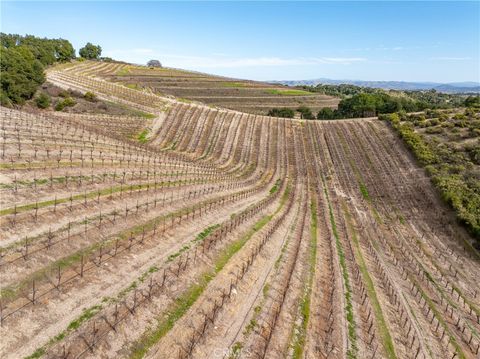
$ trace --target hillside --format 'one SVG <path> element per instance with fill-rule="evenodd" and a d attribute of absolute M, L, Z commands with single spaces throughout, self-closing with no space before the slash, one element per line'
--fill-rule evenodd
<path fill-rule="evenodd" d="M 414 153 L 422 165 L 424 165 L 433 182 L 437 186 L 445 201 L 451 205 L 455 210 L 459 221 L 465 224 L 472 234 L 480 240 L 480 109 L 469 108 L 462 110 L 426 111 L 428 112 L 407 115 L 403 113 L 381 116 L 390 122 Z M 476 248 L 480 248 L 478 242 Z"/>
<path fill-rule="evenodd" d="M 348 84 L 365 87 L 385 89 L 388 90 L 419 91 L 424 90 L 431 90 L 433 89 L 439 92 L 448 93 L 480 93 L 480 84 L 477 82 L 443 83 L 427 82 L 416 82 L 394 81 L 373 81 L 351 80 L 336 80 L 321 78 L 322 79 L 289 81 L 273 81 L 276 83 L 291 86 L 315 86 L 319 84 L 331 84 L 333 85 Z"/>
<path fill-rule="evenodd" d="M 306 106 L 310 108 L 316 113 L 320 108 L 327 107 L 335 108 L 339 100 L 334 97 L 311 93 L 306 91 L 293 90 L 284 86 L 251 81 L 227 78 L 212 75 L 169 68 L 150 68 L 139 66 L 120 64 L 104 64 L 96 68 L 96 75 L 111 81 L 127 85 L 132 88 L 144 89 L 160 95 L 170 95 L 181 99 L 186 102 L 191 101 L 201 102 L 211 105 L 254 114 L 266 114 L 271 108 L 285 107 L 296 108 L 300 106 Z M 86 68 L 91 67 L 87 63 Z"/>
<path fill-rule="evenodd" d="M 473 239 L 455 220 L 455 215 L 440 199 L 425 173 L 388 124 L 375 118 L 337 121 L 307 121 L 267 117 L 157 95 L 151 86 L 126 86 L 119 83 L 164 83 L 167 72 L 179 80 L 179 70 L 142 70 L 113 63 L 86 63 L 49 70 L 47 80 L 65 90 L 95 93 L 98 98 L 154 114 L 154 118 L 140 120 L 120 115 L 75 114 L 46 112 L 35 114 L 1 107 L 2 137 L 0 239 L 1 250 L 0 353 L 1 358 L 211 358 L 218 355 L 235 358 L 477 358 L 480 346 L 479 253 L 472 247 Z"/>

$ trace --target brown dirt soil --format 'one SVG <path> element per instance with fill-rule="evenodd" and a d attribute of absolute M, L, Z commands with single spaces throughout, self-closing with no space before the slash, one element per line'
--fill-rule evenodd
<path fill-rule="evenodd" d="M 339 121 L 305 121 L 274 118 L 181 101 L 154 93 L 159 84 L 192 94 L 205 88 L 198 96 L 229 97 L 240 108 L 263 107 L 270 97 L 259 84 L 249 81 L 247 95 L 235 80 L 170 69 L 148 70 L 123 63 L 84 62 L 48 70 L 49 81 L 63 89 L 96 93 L 98 97 L 157 115 L 140 126 L 122 114 L 98 117 L 20 111 L 1 108 L 2 158 L 0 169 L 0 208 L 1 357 L 86 358 L 348 358 L 478 358 L 480 347 L 479 253 L 469 245 L 472 240 L 441 200 L 425 174 L 390 127 L 374 118 Z M 146 127 L 148 135 L 140 141 L 128 134 Z M 122 86 L 119 80 L 147 85 L 139 88 Z"/>

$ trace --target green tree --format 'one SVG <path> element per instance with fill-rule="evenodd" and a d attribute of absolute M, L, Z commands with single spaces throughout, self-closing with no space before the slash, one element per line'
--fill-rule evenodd
<path fill-rule="evenodd" d="M 1 47 L 0 46 L 1 80 L 1 101 L 3 105 L 22 104 L 33 96 L 38 86 L 45 81 L 44 71 L 44 67 L 59 61 L 67 61 L 75 57 L 75 52 L 71 43 L 63 39 L 52 39 L 40 38 L 30 35 L 22 36 L 15 34 L 10 34 L 0 33 Z"/>
<path fill-rule="evenodd" d="M 2 91 L 13 103 L 22 104 L 33 96 L 38 86 L 45 81 L 44 70 L 42 64 L 34 56 L 30 49 L 24 46 L 19 46 L 10 48 L 0 48 L 0 71 L 2 75 L 0 80 Z"/>
<path fill-rule="evenodd" d="M 56 59 L 60 62 L 68 61 L 75 58 L 75 50 L 72 45 L 68 40 L 60 39 L 56 39 L 54 44 Z"/>
<path fill-rule="evenodd" d="M 309 108 L 305 106 L 299 106 L 301 107 L 297 108 L 297 111 L 300 112 L 302 120 L 303 119 L 315 119 L 315 117 L 310 108 Z"/>
<path fill-rule="evenodd" d="M 317 119 L 334 119 L 335 117 L 335 113 L 332 109 L 328 107 L 321 108 L 317 115 Z"/>
<path fill-rule="evenodd" d="M 467 107 L 480 107 L 480 95 L 475 95 L 477 96 L 469 96 L 465 99 L 464 104 Z"/>
<path fill-rule="evenodd" d="M 89 42 L 85 45 L 86 46 L 79 50 L 79 54 L 82 58 L 89 59 L 97 59 L 101 56 L 102 48 L 98 45 L 96 46 Z"/>
<path fill-rule="evenodd" d="M 0 33 L 1 45 L 3 47 L 8 48 L 18 46 L 19 43 L 20 35 L 16 34 L 12 34 Z"/>
<path fill-rule="evenodd" d="M 64 39 L 54 39 L 40 38 L 30 35 L 22 36 L 14 34 L 10 34 L 0 33 L 1 43 L 4 48 L 12 48 L 20 46 L 28 47 L 36 59 L 40 61 L 44 65 L 50 65 L 56 62 L 68 61 L 75 58 L 75 51 L 71 43 Z"/>
<path fill-rule="evenodd" d="M 147 64 L 148 67 L 154 67 L 161 68 L 162 66 L 159 60 L 151 59 L 153 60 L 149 60 Z"/>

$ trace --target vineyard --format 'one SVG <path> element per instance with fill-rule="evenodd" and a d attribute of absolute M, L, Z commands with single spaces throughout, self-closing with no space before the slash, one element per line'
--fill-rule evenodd
<path fill-rule="evenodd" d="M 88 75 L 92 73 L 96 76 L 128 86 L 135 89 L 144 89 L 158 94 L 173 96 L 184 102 L 198 102 L 249 113 L 258 114 L 266 114 L 270 109 L 286 107 L 295 109 L 301 106 L 306 106 L 312 109 L 315 113 L 323 107 L 336 107 L 339 101 L 337 98 L 289 88 L 281 85 L 227 78 L 189 71 L 167 68 L 150 68 L 121 64 L 103 64 L 92 67 L 88 62 L 83 69 L 74 69 Z"/>
<path fill-rule="evenodd" d="M 229 99 L 211 106 L 203 94 L 192 102 L 159 95 L 155 90 L 180 83 L 181 70 L 141 70 L 121 64 L 88 62 L 47 71 L 48 81 L 61 88 L 94 93 L 100 98 L 153 114 L 154 118 L 45 112 L 41 115 L 0 107 L 1 138 L 0 203 L 1 238 L 0 357 L 5 358 L 476 358 L 480 357 L 480 255 L 472 245 L 472 238 L 457 222 L 454 214 L 441 200 L 426 175 L 388 124 L 379 120 L 305 121 L 269 117 L 246 112 L 248 101 Z M 213 93 L 219 89 L 206 85 L 216 81 L 186 72 L 185 86 L 170 93 L 184 98 L 202 83 Z M 145 88 L 123 85 L 117 78 L 130 76 L 152 84 Z M 149 71 L 160 71 L 150 78 Z"/>

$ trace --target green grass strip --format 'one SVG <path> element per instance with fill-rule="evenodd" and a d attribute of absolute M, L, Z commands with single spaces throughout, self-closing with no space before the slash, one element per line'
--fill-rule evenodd
<path fill-rule="evenodd" d="M 153 230 L 156 225 L 163 219 L 165 220 L 178 217 L 187 213 L 197 208 L 208 205 L 208 203 L 217 201 L 224 196 L 219 196 L 213 199 L 204 201 L 187 208 L 181 208 L 175 211 L 160 216 L 138 225 L 129 228 L 112 236 L 109 240 L 95 243 L 68 256 L 50 263 L 49 265 L 33 273 L 14 286 L 7 287 L 0 289 L 0 297 L 5 298 L 13 298 L 18 295 L 21 289 L 31 284 L 32 280 L 39 280 L 45 277 L 46 273 L 60 267 L 61 269 L 69 267 L 76 263 L 80 262 L 82 255 L 87 256 L 102 247 L 113 243 L 115 238 L 122 240 L 126 240 L 131 236 L 136 236 L 149 231 Z"/>
<path fill-rule="evenodd" d="M 133 345 L 129 358 L 134 359 L 142 358 L 147 354 L 148 350 L 152 347 L 172 329 L 175 324 L 189 309 L 206 289 L 208 285 L 225 266 L 228 262 L 247 242 L 254 234 L 265 226 L 282 208 L 286 200 L 286 196 L 284 195 L 276 211 L 272 214 L 265 216 L 255 223 L 251 229 L 243 236 L 226 247 L 218 256 L 214 263 L 213 269 L 207 271 L 202 274 L 196 283 L 191 285 L 185 292 L 178 297 L 170 307 L 164 318 L 158 320 L 156 327 L 149 331 L 137 342 Z M 288 197 L 288 187 L 285 192 Z"/>
<path fill-rule="evenodd" d="M 247 87 L 248 85 L 247 83 L 237 82 L 224 82 L 220 85 L 224 87 L 235 88 L 240 88 Z"/>
<path fill-rule="evenodd" d="M 375 289 L 373 281 L 370 276 L 364 259 L 361 250 L 357 235 L 352 223 L 352 219 L 347 207 L 342 203 L 343 208 L 347 222 L 348 229 L 350 230 L 352 241 L 354 245 L 355 257 L 359 266 L 360 271 L 364 280 L 366 290 L 374 311 L 381 338 L 382 338 L 382 343 L 388 358 L 397 358 L 394 347 L 393 341 L 389 331 L 389 329 L 384 317 Z"/>
<path fill-rule="evenodd" d="M 265 91 L 270 94 L 276 95 L 289 96 L 308 96 L 313 95 L 313 93 L 308 91 L 293 89 L 269 89 Z"/>
<path fill-rule="evenodd" d="M 94 191 L 86 193 L 86 199 L 96 198 L 99 194 L 101 197 L 113 194 L 113 193 L 124 192 L 128 194 L 131 191 L 135 191 L 153 187 L 155 182 L 150 182 L 152 183 L 117 186 L 103 189 L 99 191 Z M 34 209 L 37 207 L 38 209 L 50 206 L 55 204 L 62 204 L 70 201 L 70 197 L 55 199 L 36 203 L 32 203 L 16 207 L 16 212 L 19 213 Z M 192 184 L 193 182 L 189 180 L 177 180 L 179 181 L 167 182 L 157 182 L 157 187 L 163 187 L 166 185 L 169 187 L 185 184 Z M 15 213 L 15 207 L 2 210 L 0 210 L 0 216 L 11 214 Z M 85 198 L 85 194 L 79 194 L 71 197 L 73 202 Z M 208 183 L 204 180 L 202 181 L 196 181 L 197 184 Z"/>
<path fill-rule="evenodd" d="M 331 205 L 323 176 L 322 177 L 323 186 L 329 209 L 329 215 L 338 255 L 345 289 L 345 299 L 346 303 L 345 307 L 348 330 L 348 336 L 350 343 L 349 348 L 347 348 L 347 358 L 352 359 L 357 358 L 358 350 L 356 328 L 356 323 L 353 309 L 352 298 L 352 290 L 343 247 L 340 241 L 336 225 L 333 209 Z"/>
<path fill-rule="evenodd" d="M 47 348 L 66 337 L 72 330 L 76 329 L 84 322 L 92 317 L 102 309 L 104 305 L 100 304 L 84 310 L 80 317 L 75 319 L 68 325 L 67 329 L 58 334 L 45 345 L 39 348 L 31 355 L 24 359 L 34 359 L 42 357 L 46 352 Z M 136 280 L 118 294 L 117 299 L 106 297 L 102 300 L 102 303 L 110 301 L 117 301 L 129 292 L 137 287 L 138 282 L 144 282 L 149 274 L 156 272 L 160 269 L 153 265 Z M 216 229 L 220 227 L 220 224 L 215 224 L 208 227 L 200 233 L 197 236 L 192 242 L 202 241 Z M 192 289 L 191 294 L 192 296 L 196 295 L 196 291 Z M 77 253 L 73 255 L 79 259 L 81 255 Z M 258 229 L 258 226 L 261 221 L 256 224 Z M 202 279 L 206 278 L 204 275 Z"/>
<path fill-rule="evenodd" d="M 281 181 L 281 179 L 277 179 L 277 180 L 274 185 L 270 190 L 270 194 L 273 194 L 277 192 L 280 187 Z"/>
<path fill-rule="evenodd" d="M 454 347 L 459 359 L 466 359 L 465 355 L 462 350 L 460 346 L 453 335 L 450 331 L 448 326 L 436 308 L 435 304 L 433 302 L 426 294 L 414 279 L 410 278 L 417 288 L 431 310 L 434 314 L 437 319 L 443 327 L 445 331 L 449 336 L 450 342 Z"/>
<path fill-rule="evenodd" d="M 42 357 L 46 352 L 47 348 L 63 339 L 70 333 L 79 328 L 81 324 L 91 318 L 102 309 L 102 305 L 96 305 L 91 307 L 84 310 L 79 317 L 70 322 L 66 329 L 54 337 L 45 345 L 39 348 L 32 354 L 23 359 L 36 359 Z"/>
<path fill-rule="evenodd" d="M 360 191 L 364 199 L 368 201 L 370 200 L 370 196 L 366 186 L 363 182 L 361 182 L 359 183 Z"/>
<path fill-rule="evenodd" d="M 309 268 L 308 281 L 305 287 L 304 294 L 300 304 L 301 320 L 300 325 L 296 326 L 297 332 L 293 345 L 293 353 L 292 357 L 295 359 L 303 358 L 304 348 L 306 338 L 307 328 L 310 316 L 311 295 L 313 282 L 315 271 L 315 267 L 317 255 L 317 244 L 318 240 L 317 235 L 317 214 L 316 203 L 312 199 L 310 207 L 311 214 L 310 235 L 309 261 L 308 262 Z"/>
<path fill-rule="evenodd" d="M 149 131 L 148 129 L 144 129 L 136 137 L 139 142 L 143 144 L 147 143 L 148 141 L 147 134 L 148 136 Z"/>
<path fill-rule="evenodd" d="M 220 224 L 215 224 L 210 226 L 205 229 L 200 233 L 199 233 L 193 241 L 194 242 L 198 242 L 202 241 L 207 237 L 215 230 L 220 227 Z"/>

